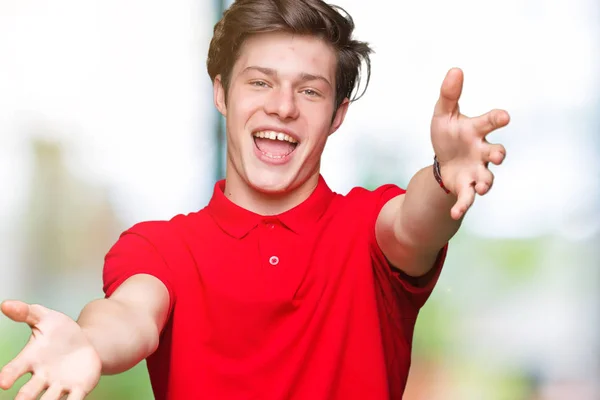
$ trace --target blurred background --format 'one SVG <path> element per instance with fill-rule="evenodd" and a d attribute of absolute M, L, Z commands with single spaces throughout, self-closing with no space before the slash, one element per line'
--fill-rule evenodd
<path fill-rule="evenodd" d="M 352 106 L 344 126 L 332 137 L 324 154 L 323 173 L 332 189 L 343 194 L 358 185 L 373 188 L 389 181 L 405 187 L 414 172 L 433 161 L 428 126 L 441 81 L 449 67 L 462 67 L 466 78 L 460 110 L 473 117 L 496 107 L 509 110 L 513 123 L 490 138 L 506 145 L 509 157 L 501 168 L 493 168 L 497 178 L 490 194 L 478 200 L 451 245 L 445 269 L 434 293 L 422 311 L 416 328 L 413 365 L 405 399 L 470 399 L 511 400 L 600 399 L 600 227 L 600 3 L 596 0 L 471 0 L 443 1 L 337 0 L 356 20 L 358 38 L 370 42 L 375 49 L 371 84 L 366 96 Z M 46 305 L 76 318 L 85 303 L 100 296 L 103 256 L 124 229 L 139 221 L 165 219 L 202 208 L 208 202 L 215 180 L 223 176 L 223 143 L 219 138 L 220 121 L 212 104 L 211 84 L 204 65 L 213 26 L 228 3 L 215 0 L 142 1 L 88 0 L 0 0 L 0 299 L 15 298 Z M 89 399 L 151 399 L 152 395 L 144 364 L 127 373 L 104 378 Z M 0 365 L 14 357 L 29 338 L 29 329 L 0 317 Z M 16 391 L 0 392 L 0 399 L 13 399 Z"/>

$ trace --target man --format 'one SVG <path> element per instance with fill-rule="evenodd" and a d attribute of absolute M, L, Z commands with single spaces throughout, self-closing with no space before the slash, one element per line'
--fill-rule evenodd
<path fill-rule="evenodd" d="M 10 388 L 19 377 L 31 371 L 32 377 L 20 390 L 18 399 L 54 400 L 68 394 L 68 400 L 82 399 L 95 387 L 101 374 L 120 374 L 146 358 L 156 399 L 400 399 L 407 381 L 414 322 L 439 276 L 449 242 L 475 197 L 489 192 L 494 178 L 487 164 L 500 164 L 506 155 L 503 146 L 486 142 L 486 134 L 508 123 L 508 114 L 498 109 L 475 119 L 460 115 L 458 105 L 463 79 L 461 70 L 452 69 L 444 79 L 430 128 L 435 164 L 417 172 L 405 191 L 389 184 L 370 192 L 358 187 L 345 196 L 331 192 L 320 173 L 320 159 L 327 140 L 343 123 L 363 62 L 370 69 L 368 44 L 353 39 L 353 21 L 339 10 L 318 0 L 238 0 L 215 27 L 207 64 L 214 87 L 214 103 L 227 120 L 227 168 L 225 180 L 217 183 L 210 204 L 199 212 L 175 217 L 171 221 L 141 223 L 126 231 L 107 254 L 104 271 L 105 299 L 93 301 L 84 308 L 77 322 L 55 311 L 15 301 L 5 302 L 1 310 L 11 319 L 29 324 L 34 332 L 26 348 L 0 372 L 0 388 Z"/>

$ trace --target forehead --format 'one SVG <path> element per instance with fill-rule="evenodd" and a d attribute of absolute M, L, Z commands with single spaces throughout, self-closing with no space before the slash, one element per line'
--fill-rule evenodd
<path fill-rule="evenodd" d="M 314 36 L 296 35 L 288 33 L 279 32 L 258 34 L 250 37 L 244 42 L 233 70 L 235 75 L 249 66 L 258 66 L 273 69 L 284 75 L 293 75 L 305 73 L 324 76 L 332 82 L 335 76 L 337 58 L 334 49 L 322 40 Z"/>

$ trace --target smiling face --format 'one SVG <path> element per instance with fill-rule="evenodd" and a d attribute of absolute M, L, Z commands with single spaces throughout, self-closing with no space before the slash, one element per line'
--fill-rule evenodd
<path fill-rule="evenodd" d="M 308 36 L 299 36 L 286 33 L 266 33 L 253 36 L 246 40 L 232 71 L 226 102 L 220 75 L 214 81 L 215 105 L 226 118 L 227 142 L 227 185 L 244 185 L 251 190 L 266 194 L 286 194 L 304 186 L 317 186 L 321 156 L 328 137 L 339 128 L 344 119 L 348 104 L 347 100 L 335 111 L 335 81 L 337 62 L 335 51 L 319 38 Z"/>

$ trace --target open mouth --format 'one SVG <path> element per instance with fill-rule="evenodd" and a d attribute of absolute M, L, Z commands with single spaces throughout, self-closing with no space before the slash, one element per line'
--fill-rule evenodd
<path fill-rule="evenodd" d="M 258 150 L 266 157 L 273 159 L 281 159 L 287 157 L 295 150 L 298 145 L 298 141 L 289 135 L 281 132 L 271 131 L 259 131 L 253 133 L 254 142 Z"/>

